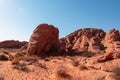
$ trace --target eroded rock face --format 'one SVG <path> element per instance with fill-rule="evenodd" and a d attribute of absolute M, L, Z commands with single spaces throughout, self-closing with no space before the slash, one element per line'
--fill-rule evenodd
<path fill-rule="evenodd" d="M 120 34 L 118 30 L 113 29 L 111 30 L 107 33 L 103 42 L 103 43 L 106 48 L 106 52 L 108 53 L 112 52 L 119 53 L 120 51 Z"/>
<path fill-rule="evenodd" d="M 32 54 L 30 55 L 35 54 L 41 56 L 47 56 L 56 52 L 57 49 L 59 44 L 59 30 L 53 26 L 51 25 L 45 24 L 41 24 L 37 26 L 37 27 L 33 32 L 33 33 L 30 38 L 28 46 L 28 54 Z"/>
<path fill-rule="evenodd" d="M 98 37 L 94 37 L 90 39 L 89 44 L 89 50 L 87 51 L 90 51 L 94 53 L 100 53 L 102 51 L 101 44 L 101 39 Z"/>
<path fill-rule="evenodd" d="M 119 58 L 120 48 L 120 35 L 119 31 L 114 29 L 110 30 L 107 34 L 101 29 L 91 28 L 80 29 L 70 34 L 63 38 L 59 39 L 59 33 L 58 29 L 51 25 L 45 24 L 40 24 L 34 31 L 32 35 L 31 36 L 28 46 L 28 53 L 31 54 L 35 54 L 41 56 L 46 56 L 51 55 L 55 53 L 56 54 L 65 54 L 69 53 L 70 54 L 84 52 L 101 53 L 105 53 L 104 58 L 104 60 L 107 60 L 110 56 L 110 60 L 112 58 Z"/>
<path fill-rule="evenodd" d="M 67 52 L 72 52 L 75 53 L 73 52 L 87 51 L 91 51 L 96 52 L 96 48 L 98 53 L 99 52 L 101 51 L 101 42 L 104 38 L 106 33 L 101 29 L 90 28 L 86 28 L 84 29 L 80 29 L 68 35 L 64 38 L 65 40 L 63 41 L 66 41 L 66 45 L 63 47 L 65 47 Z"/>

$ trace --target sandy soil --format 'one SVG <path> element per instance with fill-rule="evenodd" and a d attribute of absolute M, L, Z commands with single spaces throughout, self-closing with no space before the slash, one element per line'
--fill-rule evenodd
<path fill-rule="evenodd" d="M 13 63 L 13 59 L 11 62 L 10 60 L 6 61 L 0 61 L 0 76 L 4 78 L 3 80 L 117 80 L 117 78 L 114 78 L 115 75 L 113 71 L 112 72 L 112 68 L 116 66 L 120 67 L 120 59 L 117 59 L 109 61 L 102 63 L 98 63 L 97 60 L 98 56 L 94 56 L 89 58 L 80 56 L 60 56 L 52 57 L 53 56 L 42 59 L 38 57 L 34 57 L 34 58 L 27 61 L 23 59 L 22 61 L 22 59 L 18 61 L 20 63 L 18 64 L 11 64 Z M 116 75 L 119 77 L 120 77 L 120 75 Z M 2 80 L 1 78 L 0 80 Z M 34 60 L 36 61 L 33 61 Z M 109 66 L 110 65 L 112 66 Z"/>

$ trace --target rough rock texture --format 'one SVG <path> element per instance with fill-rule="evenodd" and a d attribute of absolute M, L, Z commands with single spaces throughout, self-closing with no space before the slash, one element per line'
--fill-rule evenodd
<path fill-rule="evenodd" d="M 20 48 L 23 46 L 27 43 L 29 42 L 23 41 L 23 42 L 12 40 L 7 40 L 5 41 L 0 42 L 0 48 L 17 48 L 15 49 Z"/>
<path fill-rule="evenodd" d="M 28 46 L 28 54 L 36 54 L 40 56 L 47 56 L 55 53 L 58 47 L 59 43 L 59 30 L 53 26 L 51 25 L 45 24 L 41 24 L 37 26 L 37 27 L 33 32 L 33 33 L 30 38 Z"/>
<path fill-rule="evenodd" d="M 103 42 L 103 43 L 106 48 L 106 52 L 110 53 L 111 52 L 120 52 L 120 34 L 118 30 L 113 29 L 111 30 L 107 33 Z"/>
<path fill-rule="evenodd" d="M 102 50 L 101 40 L 100 42 L 101 39 L 98 37 L 94 37 L 90 39 L 89 46 L 89 50 L 87 51 L 90 51 L 94 53 L 100 53 Z"/>
<path fill-rule="evenodd" d="M 95 53 L 102 53 L 104 52 L 108 55 L 112 53 L 112 54 L 116 54 L 116 55 L 120 53 L 120 34 L 118 30 L 113 29 L 106 33 L 102 30 L 100 29 L 90 28 L 86 28 L 84 29 L 80 29 L 68 35 L 64 38 L 62 38 L 62 42 L 60 39 L 61 42 L 60 43 L 62 46 L 63 50 L 64 50 L 68 53 L 78 53 L 82 51 L 85 51 Z"/>
<path fill-rule="evenodd" d="M 64 38 L 65 39 L 61 41 L 65 41 L 62 43 L 66 46 L 64 46 L 66 49 L 65 48 L 66 52 L 72 52 L 87 51 L 100 52 L 102 50 L 101 46 L 102 48 L 101 42 L 104 38 L 106 33 L 101 29 L 91 28 L 87 28 L 83 29 L 80 29 L 68 35 Z M 98 51 L 95 50 L 96 48 L 97 50 Z"/>
<path fill-rule="evenodd" d="M 31 36 L 28 46 L 28 53 L 31 54 L 36 54 L 40 56 L 47 56 L 53 54 L 67 54 L 82 53 L 80 52 L 84 53 L 84 52 L 88 53 L 92 53 L 94 54 L 99 53 L 104 53 L 104 58 L 100 60 L 106 61 L 112 58 L 118 58 L 120 57 L 119 52 L 120 54 L 120 34 L 118 30 L 113 29 L 106 33 L 101 29 L 92 28 L 88 28 L 80 29 L 70 34 L 63 38 L 59 39 L 59 33 L 58 29 L 51 25 L 45 24 L 41 24 L 36 28 Z"/>

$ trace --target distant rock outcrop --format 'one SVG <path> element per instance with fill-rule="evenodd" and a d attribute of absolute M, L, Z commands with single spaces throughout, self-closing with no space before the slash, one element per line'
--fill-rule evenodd
<path fill-rule="evenodd" d="M 8 40 L 0 42 L 0 48 L 12 48 L 19 49 L 23 46 L 29 42 L 23 41 L 23 42 L 12 40 Z"/>
<path fill-rule="evenodd" d="M 90 28 L 86 28 L 84 29 L 80 29 L 66 36 L 63 41 L 65 41 L 63 42 L 66 52 L 70 52 L 75 53 L 73 52 L 87 51 L 96 52 L 100 52 L 102 49 L 101 42 L 104 38 L 106 33 L 101 29 Z M 64 42 L 66 41 L 66 43 Z"/>
<path fill-rule="evenodd" d="M 41 56 L 47 56 L 52 54 L 56 54 L 55 53 L 57 50 L 59 43 L 59 30 L 53 26 L 52 25 L 44 24 L 40 24 L 40 26 L 39 24 L 35 30 L 34 29 L 32 36 L 31 34 L 30 40 L 28 44 L 28 54 L 32 54 L 30 55 L 35 54 Z"/>

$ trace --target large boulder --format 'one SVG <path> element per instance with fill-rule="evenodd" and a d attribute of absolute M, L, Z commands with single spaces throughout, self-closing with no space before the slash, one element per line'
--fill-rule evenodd
<path fill-rule="evenodd" d="M 59 30 L 52 25 L 45 24 L 41 24 L 37 26 L 37 27 L 33 32 L 33 33 L 30 38 L 28 45 L 28 54 L 32 55 L 36 54 L 35 55 L 43 56 L 47 56 L 55 53 L 57 50 L 59 42 Z"/>

